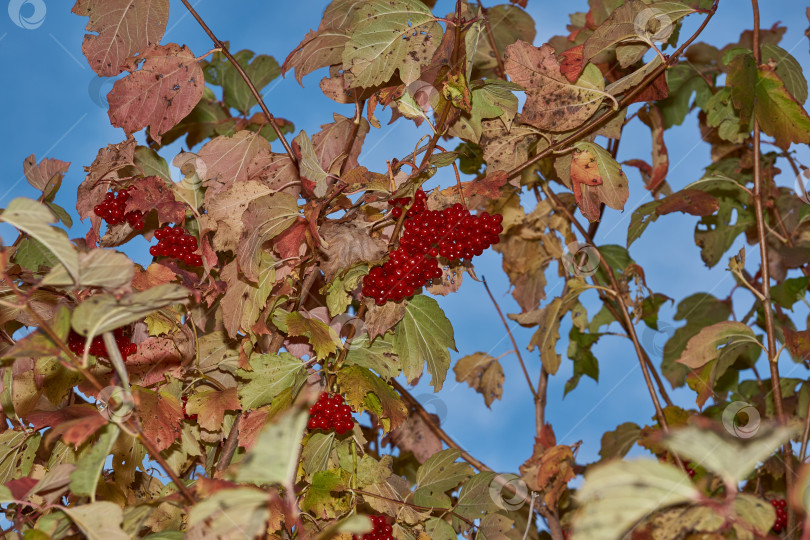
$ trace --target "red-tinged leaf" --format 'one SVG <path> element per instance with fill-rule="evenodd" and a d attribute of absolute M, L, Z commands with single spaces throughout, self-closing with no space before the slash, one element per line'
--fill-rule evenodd
<path fill-rule="evenodd" d="M 93 406 L 87 406 L 86 415 L 82 417 L 71 420 L 55 425 L 49 435 L 49 437 L 58 437 L 58 439 L 67 444 L 71 444 L 77 447 L 82 444 L 98 430 L 107 424 L 108 420 L 103 416 Z"/>
<path fill-rule="evenodd" d="M 513 4 L 515 4 L 525 9 L 527 8 L 527 6 L 528 0 L 508 0 Z"/>
<path fill-rule="evenodd" d="M 595 143 L 581 141 L 574 144 L 577 149 L 588 153 L 592 156 L 597 166 L 599 175 L 602 181 L 599 185 L 585 184 L 574 182 L 574 188 L 578 184 L 582 186 L 582 200 L 587 201 L 594 192 L 599 201 L 605 203 L 608 207 L 618 210 L 623 210 L 629 194 L 628 181 L 620 166 L 606 150 Z"/>
<path fill-rule="evenodd" d="M 545 44 L 538 48 L 521 40 L 506 48 L 504 59 L 506 70 L 512 81 L 526 88 L 526 101 L 521 116 L 522 121 L 543 130 L 560 131 L 567 131 L 578 127 L 594 114 L 604 98 L 604 80 L 597 68 L 588 65 L 576 83 L 572 83 L 562 74 L 552 46 Z"/>
<path fill-rule="evenodd" d="M 582 71 L 583 67 L 583 45 L 581 44 L 565 51 L 560 54 L 560 71 L 571 83 L 575 83 Z"/>
<path fill-rule="evenodd" d="M 282 75 L 293 68 L 295 72 L 295 78 L 302 86 L 302 77 L 318 69 L 332 65 L 343 63 L 341 59 L 344 47 L 350 37 L 346 30 L 324 28 L 317 31 L 310 30 L 299 45 L 288 55 L 282 66 Z"/>
<path fill-rule="evenodd" d="M 595 157 L 586 151 L 581 152 L 575 151 L 572 156 L 571 169 L 571 178 L 572 182 L 586 185 L 595 186 L 602 184 L 602 179 L 596 161 Z"/>
<path fill-rule="evenodd" d="M 308 249 L 307 245 L 306 234 L 309 228 L 308 222 L 303 218 L 298 218 L 297 222 L 292 226 L 277 236 L 273 242 L 273 248 L 279 255 L 283 259 L 303 256 Z"/>
<path fill-rule="evenodd" d="M 32 154 L 23 161 L 23 168 L 25 176 L 30 185 L 39 190 L 45 192 L 48 186 L 59 186 L 71 163 L 49 158 L 42 159 L 37 165 L 35 155 Z"/>
<path fill-rule="evenodd" d="M 211 389 L 204 390 L 193 394 L 189 397 L 186 406 L 187 415 L 197 415 L 197 420 L 201 428 L 210 431 L 217 431 L 221 430 L 226 411 L 234 411 L 242 409 L 239 401 L 236 387 L 232 387 L 223 390 Z"/>
<path fill-rule="evenodd" d="M 503 186 L 506 185 L 508 178 L 506 171 L 500 170 L 490 174 L 483 178 L 471 181 L 461 183 L 462 191 L 468 208 L 472 210 L 481 207 L 488 202 L 500 198 Z M 461 198 L 459 195 L 459 190 L 457 186 L 453 186 L 440 191 L 434 191 L 428 198 L 440 208 L 461 202 Z"/>
<path fill-rule="evenodd" d="M 134 386 L 132 390 L 135 403 L 135 409 L 139 415 L 144 435 L 155 446 L 158 451 L 163 451 L 173 444 L 180 436 L 183 417 L 182 407 L 179 400 L 167 392 L 157 392 L 145 388 Z"/>
<path fill-rule="evenodd" d="M 664 139 L 664 120 L 661 112 L 659 108 L 652 105 L 639 110 L 638 118 L 650 128 L 652 137 L 652 166 L 649 178 L 645 178 L 646 187 L 654 194 L 658 192 L 665 183 L 669 165 L 669 160 L 667 148 Z"/>
<path fill-rule="evenodd" d="M 794 331 L 786 326 L 782 328 L 785 336 L 785 344 L 788 350 L 794 358 L 801 359 L 810 359 L 810 330 L 798 331 Z"/>
<path fill-rule="evenodd" d="M 142 386 L 149 385 L 164 379 L 164 375 L 168 372 L 176 373 L 184 362 L 189 362 L 194 356 L 194 347 L 188 335 L 182 332 L 178 332 L 168 337 L 150 337 L 138 344 L 138 349 L 136 353 L 129 356 L 124 360 L 133 382 Z"/>
<path fill-rule="evenodd" d="M 443 449 L 442 441 L 436 436 L 434 432 L 419 415 L 411 414 L 402 424 L 383 438 L 383 443 L 388 443 L 398 448 L 403 452 L 412 452 L 419 464 L 423 463 L 430 457 Z M 437 426 L 440 422 L 440 417 L 432 415 Z"/>
<path fill-rule="evenodd" d="M 14 479 L 9 481 L 4 484 L 6 488 L 8 488 L 14 498 L 22 501 L 30 491 L 38 482 L 38 480 L 30 477 L 24 477 L 22 478 Z"/>
<path fill-rule="evenodd" d="M 699 216 L 704 216 L 712 214 L 719 209 L 719 202 L 716 197 L 704 191 L 693 189 L 685 189 L 667 197 L 661 200 L 655 211 L 659 215 L 663 215 L 675 212 L 681 212 Z"/>
<path fill-rule="evenodd" d="M 298 181 L 298 173 L 295 165 L 286 153 L 280 154 L 271 152 L 269 148 L 264 148 L 258 151 L 248 165 L 247 179 L 261 182 L 271 189 L 283 191 L 297 197 L 301 187 Z"/>
<path fill-rule="evenodd" d="M 169 14 L 169 0 L 77 0 L 71 12 L 75 14 L 90 17 L 85 30 L 97 33 L 85 35 L 82 50 L 92 69 L 101 77 L 111 77 L 121 73 L 127 60 L 131 57 L 143 54 L 148 47 L 159 44 L 165 30 Z"/>
<path fill-rule="evenodd" d="M 137 71 L 131 66 L 133 73 L 115 82 L 112 90 L 108 95 L 110 121 L 114 126 L 123 128 L 127 134 L 132 134 L 148 126 L 150 137 L 160 144 L 162 134 L 170 130 L 189 114 L 202 97 L 204 89 L 204 79 L 202 70 L 191 51 L 187 47 L 170 44 L 165 46 L 154 45 L 138 57 L 136 64 L 143 60 L 143 67 Z"/>
<path fill-rule="evenodd" d="M 246 130 L 236 131 L 233 136 L 219 136 L 204 145 L 197 154 L 205 163 L 207 167 L 207 172 L 204 179 L 206 187 L 215 194 L 226 189 L 236 182 L 242 182 L 248 179 L 248 170 L 251 163 L 260 151 L 269 151 L 269 144 L 266 139 L 256 133 Z"/>
<path fill-rule="evenodd" d="M 258 409 L 248 412 L 241 421 L 239 432 L 239 446 L 248 450 L 254 446 L 257 437 L 265 425 L 269 414 L 268 409 Z"/>
<path fill-rule="evenodd" d="M 137 179 L 132 185 L 133 189 L 129 192 L 130 196 L 126 204 L 126 212 L 140 210 L 144 215 L 153 209 L 157 210 L 159 223 L 180 223 L 184 220 L 186 207 L 184 203 L 175 200 L 174 193 L 164 180 L 156 175 Z"/>
<path fill-rule="evenodd" d="M 232 184 L 224 190 L 218 191 L 212 189 L 206 190 L 205 202 L 209 217 L 214 223 L 208 223 L 207 228 L 213 228 L 215 223 L 215 234 L 213 238 L 213 247 L 218 251 L 235 251 L 239 245 L 240 239 L 244 231 L 242 217 L 249 204 L 256 199 L 271 193 L 271 188 L 258 181 L 250 180 L 236 184 Z"/>
<path fill-rule="evenodd" d="M 389 179 L 387 175 L 369 171 L 366 167 L 360 166 L 347 171 L 341 176 L 341 180 L 350 186 L 342 192 L 346 194 L 351 194 L 363 191 L 388 191 L 390 188 Z"/>
<path fill-rule="evenodd" d="M 541 457 L 536 475 L 536 484 L 543 490 L 543 501 L 549 507 L 556 507 L 558 501 L 566 490 L 568 482 L 575 478 L 574 467 L 575 463 L 571 447 L 563 445 L 558 445 L 544 452 Z"/>
<path fill-rule="evenodd" d="M 348 142 L 354 131 L 355 127 L 354 120 L 334 113 L 334 122 L 322 125 L 320 131 L 312 136 L 312 144 L 321 167 L 326 171 L 332 170 L 332 165 L 335 159 L 342 155 Z M 367 120 L 361 118 L 360 123 L 345 164 L 341 166 L 343 170 L 353 169 L 359 165 L 357 161 L 366 135 L 370 128 Z"/>
<path fill-rule="evenodd" d="M 697 393 L 696 399 L 696 403 L 698 407 L 702 408 L 708 399 L 714 395 L 714 393 L 711 382 L 714 363 L 709 363 L 701 368 L 691 371 L 686 378 L 686 383 L 688 387 Z"/>
<path fill-rule="evenodd" d="M 141 270 L 137 265 L 135 268 L 135 275 L 132 281 L 132 287 L 137 291 L 144 291 L 158 285 L 174 282 L 177 276 L 172 270 L 158 263 L 151 263 L 145 270 Z"/>
<path fill-rule="evenodd" d="M 102 222 L 101 218 L 95 215 L 93 208 L 104 200 L 105 194 L 111 186 L 110 182 L 118 179 L 117 170 L 133 165 L 136 146 L 135 138 L 129 137 L 124 141 L 117 144 L 111 144 L 104 148 L 100 149 L 94 161 L 90 167 L 86 168 L 87 176 L 78 188 L 76 208 L 82 221 L 89 216 L 93 228 L 87 234 L 87 242 L 89 246 L 94 247 L 99 237 L 100 226 Z"/>

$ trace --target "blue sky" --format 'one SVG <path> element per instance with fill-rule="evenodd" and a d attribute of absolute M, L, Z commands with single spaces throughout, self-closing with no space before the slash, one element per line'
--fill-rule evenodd
<path fill-rule="evenodd" d="M 30 154 L 72 162 L 57 201 L 75 216 L 75 190 L 83 178 L 82 167 L 91 164 L 99 148 L 123 140 L 123 131 L 110 126 L 104 100 L 112 81 L 97 78 L 80 52 L 86 19 L 69 14 L 69 2 L 36 2 L 45 7 L 41 26 L 24 30 L 0 12 L 0 61 L 4 69 L 4 129 L 0 131 L 0 145 L 4 150 L 0 166 L 0 208 L 16 196 L 37 196 L 22 177 L 22 160 Z M 572 372 L 566 356 L 567 324 L 557 350 L 563 354 L 563 366 L 550 383 L 547 416 L 562 444 L 582 440 L 579 462 L 596 460 L 601 434 L 625 421 L 649 423 L 654 411 L 630 342 L 620 337 L 604 337 L 595 349 L 602 373 L 598 384 L 583 377 L 579 388 L 562 401 L 563 385 Z M 456 384 L 450 371 L 444 390 L 434 399 L 425 379 L 414 391 L 429 407 L 446 412 L 442 426 L 467 450 L 498 471 L 514 471 L 530 455 L 534 432 L 533 404 L 514 355 L 501 359 L 507 376 L 503 400 L 495 402 L 490 411 L 466 384 Z M 326 1 L 272 2 L 199 0 L 192 3 L 220 39 L 229 41 L 232 52 L 246 48 L 275 57 L 280 63 L 310 28 L 317 28 Z M 648 286 L 677 300 L 701 290 L 725 297 L 734 282 L 722 262 L 711 270 L 704 267 L 692 237 L 696 218 L 674 214 L 660 218 L 631 248 L 631 255 L 645 268 Z M 512 348 L 497 315 L 481 285 L 467 278 L 458 293 L 438 299 L 454 327 L 460 356 L 483 350 L 496 356 Z M 269 109 L 312 135 L 332 119 L 332 112 L 352 115 L 353 107 L 337 105 L 322 95 L 317 85 L 324 71 L 305 77 L 303 89 L 291 76 L 271 82 L 264 94 Z M 694 113 L 680 126 L 664 135 L 670 152 L 669 184 L 676 190 L 699 178 L 710 161 L 708 144 L 700 142 Z M 403 120 L 368 134 L 360 162 L 373 170 L 384 171 L 385 160 L 406 155 L 426 132 Z M 808 72 L 808 42 L 803 33 L 808 25 L 804 3 L 797 0 L 761 2 L 763 28 L 780 21 L 790 26 L 781 46 L 791 52 Z M 701 39 L 718 46 L 737 41 L 740 31 L 752 27 L 750 3 L 739 0 L 721 0 L 719 11 Z M 564 31 L 569 11 L 587 11 L 586 0 L 568 1 L 529 0 L 528 10 L 537 23 L 537 45 Z M 624 213 L 608 210 L 597 236 L 597 244 L 625 244 L 627 224 L 634 208 L 650 200 L 637 174 L 628 168 L 632 191 Z M 185 43 L 199 56 L 213 46 L 179 1 L 173 0 L 164 42 Z M 518 312 L 497 254 L 489 252 L 475 260 L 478 275 L 485 275 L 505 312 Z M 650 147 L 648 128 L 635 121 L 626 129 L 618 160 L 640 158 L 649 161 Z M 637 330 L 655 362 L 664 339 L 640 325 Z M 149 264 L 148 243 L 138 238 L 124 250 L 140 264 Z M 561 291 L 562 284 L 552 264 L 547 291 L 549 299 Z M 670 393 L 680 405 L 694 407 L 694 394 L 680 390 Z M 539 370 L 538 354 L 522 351 L 535 381 Z M 702 20 L 702 15 L 689 16 L 680 36 L 688 36 Z M 735 294 L 736 310 L 743 314 L 750 305 L 749 294 Z M 781 186 L 793 187 L 794 177 L 782 162 L 783 174 L 775 180 Z M 514 328 L 519 344 L 527 344 L 532 331 Z M 748 246 L 749 268 L 758 265 L 757 246 Z M 76 221 L 70 236 L 83 236 L 89 226 Z M 453 1 L 439 0 L 436 13 L 450 12 Z M 0 225 L 0 236 L 6 244 L 14 237 L 11 229 Z M 162 153 L 169 161 L 182 148 L 176 143 Z M 671 321 L 674 307 L 669 303 L 662 311 L 662 321 Z M 452 172 L 446 169 L 436 177 L 441 184 L 449 183 Z M 25 17 L 34 15 L 34 1 L 22 6 Z M 794 364 L 783 354 L 783 373 L 789 373 Z M 798 156 L 810 165 L 810 153 L 803 147 Z M 798 312 L 799 328 L 804 328 L 805 313 Z M 745 242 L 740 237 L 731 251 L 736 252 Z M 596 311 L 595 303 L 585 303 L 591 315 Z M 761 361 L 760 373 L 768 373 Z"/>

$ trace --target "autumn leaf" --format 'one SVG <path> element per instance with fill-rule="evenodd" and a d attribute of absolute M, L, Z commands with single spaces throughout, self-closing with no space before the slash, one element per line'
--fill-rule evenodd
<path fill-rule="evenodd" d="M 132 393 L 135 403 L 135 410 L 140 418 L 144 436 L 148 438 L 158 451 L 162 451 L 170 447 L 180 436 L 180 426 L 183 419 L 183 414 L 180 400 L 167 392 L 158 392 L 145 388 L 133 386 Z"/>
<path fill-rule="evenodd" d="M 286 315 L 285 319 L 288 335 L 293 336 L 305 336 L 313 348 L 316 358 L 323 359 L 335 352 L 341 343 L 336 331 L 327 324 L 320 320 L 311 316 L 308 316 L 300 312 L 294 312 Z"/>
<path fill-rule="evenodd" d="M 752 330 L 745 324 L 733 321 L 726 321 L 713 324 L 704 328 L 690 339 L 682 354 L 676 361 L 693 369 L 700 368 L 716 358 L 728 355 L 735 351 L 739 352 L 739 347 L 751 344 L 760 345 Z"/>
<path fill-rule="evenodd" d="M 23 161 L 23 168 L 26 179 L 31 186 L 43 192 L 46 200 L 50 200 L 50 195 L 58 189 L 65 174 L 66 174 L 71 163 L 51 158 L 44 158 L 37 164 L 35 156 L 36 155 L 32 154 Z"/>
<path fill-rule="evenodd" d="M 400 426 L 407 416 L 407 409 L 393 387 L 368 369 L 355 365 L 345 366 L 338 371 L 337 379 L 346 401 L 355 411 L 368 410 L 380 417 L 383 430 L 387 432 Z"/>
<path fill-rule="evenodd" d="M 358 167 L 358 157 L 360 153 L 366 136 L 370 128 L 368 121 L 361 117 L 356 132 L 354 119 L 345 117 L 339 114 L 333 113 L 334 122 L 321 125 L 321 130 L 313 135 L 311 140 L 317 160 L 324 171 L 329 171 L 336 173 L 342 170 L 350 170 Z M 349 155 L 343 153 L 351 137 L 354 137 Z"/>
<path fill-rule="evenodd" d="M 504 59 L 506 70 L 512 81 L 526 88 L 526 101 L 521 116 L 522 121 L 539 129 L 551 131 L 567 131 L 578 127 L 594 114 L 605 97 L 603 77 L 597 68 L 591 65 L 586 68 L 575 83 L 570 83 L 562 73 L 553 48 L 547 43 L 538 48 L 526 42 L 519 41 L 507 47 Z"/>
<path fill-rule="evenodd" d="M 477 353 L 460 358 L 453 369 L 458 382 L 465 382 L 476 391 L 483 395 L 486 405 L 489 409 L 493 401 L 502 398 L 504 377 L 503 368 L 498 360 L 486 353 Z"/>
<path fill-rule="evenodd" d="M 318 230 L 324 242 L 323 252 L 325 256 L 321 264 L 321 268 L 327 281 L 331 281 L 338 272 L 360 262 L 375 261 L 380 259 L 387 253 L 387 245 L 383 240 L 371 236 L 367 228 L 351 223 L 341 223 L 327 222 Z"/>
<path fill-rule="evenodd" d="M 78 0 L 72 9 L 73 14 L 90 17 L 85 30 L 97 34 L 85 34 L 82 49 L 91 67 L 100 77 L 112 77 L 126 69 L 125 65 L 130 58 L 144 54 L 149 47 L 158 45 L 163 36 L 169 16 L 169 0 L 134 1 L 130 0 Z"/>
<path fill-rule="evenodd" d="M 199 150 L 198 155 L 206 164 L 205 184 L 211 193 L 205 193 L 209 201 L 212 195 L 223 191 L 235 183 L 244 181 L 248 179 L 249 167 L 260 152 L 269 150 L 269 144 L 266 139 L 257 134 L 247 130 L 239 130 L 231 136 L 221 135 L 208 142 Z"/>
<path fill-rule="evenodd" d="M 385 83 L 399 70 L 399 77 L 407 85 L 419 78 L 421 67 L 428 64 L 441 39 L 442 30 L 428 7 L 418 0 L 370 0 L 361 5 L 354 16 L 351 35 L 342 55 L 344 75 L 351 85 L 366 88 Z"/>
<path fill-rule="evenodd" d="M 186 404 L 186 414 L 191 415 L 197 415 L 197 420 L 201 428 L 211 431 L 217 431 L 221 430 L 224 417 L 226 411 L 232 411 L 241 410 L 241 405 L 238 398 L 236 386 L 222 390 L 214 389 L 208 389 L 196 392 L 190 395 Z"/>
<path fill-rule="evenodd" d="M 162 135 L 173 127 L 189 114 L 202 97 L 204 88 L 204 80 L 202 71 L 194 56 L 188 48 L 172 44 L 164 46 L 154 45 L 148 49 L 137 59 L 136 63 L 144 62 L 142 68 L 137 71 L 131 66 L 131 74 L 115 82 L 112 90 L 108 95 L 110 121 L 114 126 L 123 128 L 128 135 L 136 132 L 148 126 L 150 137 L 159 143 Z"/>

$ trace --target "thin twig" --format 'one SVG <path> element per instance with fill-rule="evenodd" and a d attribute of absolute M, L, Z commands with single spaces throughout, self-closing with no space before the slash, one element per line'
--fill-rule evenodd
<path fill-rule="evenodd" d="M 274 116 L 270 113 L 260 94 L 251 80 L 234 56 L 229 51 L 225 45 L 219 40 L 204 21 L 189 3 L 188 0 L 180 0 L 183 4 L 203 29 L 209 37 L 233 65 L 247 85 L 252 94 L 257 101 L 265 117 L 270 124 L 286 151 L 292 162 L 297 166 L 298 161 L 293 151 L 277 123 Z"/>
<path fill-rule="evenodd" d="M 763 184 L 761 170 L 761 132 L 756 113 L 753 117 L 753 164 L 754 188 L 753 193 L 754 205 L 761 260 L 761 277 L 762 301 L 768 345 L 767 349 L 775 411 L 780 423 L 784 424 L 786 420 L 782 396 L 778 363 L 778 356 L 774 356 L 777 350 L 770 289 L 770 278 L 769 255 L 765 232 L 765 221 L 763 209 Z M 761 62 L 760 37 L 760 20 L 758 0 L 751 0 L 753 12 L 753 56 L 757 71 Z M 793 481 L 792 474 L 792 451 L 789 441 L 782 446 L 785 471 L 786 492 L 790 494 Z M 789 505 L 787 529 L 792 537 L 795 523 L 795 513 Z"/>
<path fill-rule="evenodd" d="M 492 302 L 496 309 L 504 327 L 505 328 L 512 343 L 516 355 L 518 359 L 534 400 L 538 401 L 538 393 L 535 389 L 532 383 L 525 364 L 513 334 L 510 329 L 501 309 L 491 292 L 484 276 L 482 276 L 481 280 Z M 538 434 L 542 425 L 537 426 Z"/>
<path fill-rule="evenodd" d="M 502 58 L 497 48 L 497 46 L 488 16 L 487 9 L 483 7 L 481 0 L 476 0 L 483 16 L 485 26 L 490 46 L 496 59 L 497 66 L 496 73 L 500 78 L 505 79 L 506 75 L 505 66 Z"/>
<path fill-rule="evenodd" d="M 239 429 L 243 413 L 243 411 L 238 411 L 235 417 L 234 422 L 230 430 L 227 438 L 223 447 L 221 456 L 216 465 L 215 471 L 219 472 L 224 471 L 230 464 L 238 446 Z"/>

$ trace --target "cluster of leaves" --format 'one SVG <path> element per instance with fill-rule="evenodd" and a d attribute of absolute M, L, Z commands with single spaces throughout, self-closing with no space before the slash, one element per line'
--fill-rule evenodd
<path fill-rule="evenodd" d="M 724 440 L 704 425 L 735 399 L 753 403 L 763 416 L 805 417 L 810 393 L 804 380 L 781 378 L 781 395 L 765 392 L 769 379 L 741 380 L 762 353 L 762 332 L 773 332 L 799 363 L 810 357 L 810 335 L 783 312 L 804 298 L 810 277 L 786 278 L 792 269 L 808 273 L 808 205 L 772 183 L 780 156 L 792 160 L 790 144 L 810 142 L 806 80 L 796 60 L 778 44 L 785 29 L 760 30 L 762 61 L 756 62 L 751 31 L 723 50 L 698 42 L 668 59 L 661 50 L 678 45 L 681 18 L 714 15 L 712 1 L 589 0 L 589 12 L 571 14 L 570 33 L 534 47 L 535 28 L 522 0 L 489 8 L 459 0 L 453 13 L 440 18 L 421 0 L 335 0 L 281 66 L 271 56 L 221 50 L 199 59 L 185 46 L 161 43 L 168 16 L 168 0 L 121 2 L 78 0 L 73 13 L 89 17 L 83 51 L 96 74 L 119 77 L 108 97 L 110 123 L 125 130 L 125 140 L 100 149 L 78 190 L 76 210 L 91 225 L 84 239 L 69 240 L 58 222 L 71 227 L 71 217 L 53 201 L 70 163 L 31 156 L 23 162 L 27 181 L 42 194 L 38 200 L 14 199 L 0 215 L 20 236 L 0 253 L 0 407 L 0 500 L 15 531 L 32 538 L 95 537 L 210 538 L 347 538 L 371 531 L 370 513 L 390 516 L 396 539 L 560 537 L 569 528 L 577 538 L 616 538 L 633 526 L 655 538 L 679 538 L 689 530 L 716 538 L 765 536 L 776 516 L 765 499 L 786 494 L 786 478 L 771 453 L 795 431 L 779 427 L 746 446 Z M 745 318 L 735 318 L 730 301 L 701 292 L 680 301 L 675 318 L 686 322 L 665 345 L 662 364 L 655 367 L 637 342 L 641 366 L 696 391 L 699 410 L 685 410 L 669 402 L 650 427 L 626 423 L 602 438 L 603 461 L 621 459 L 636 442 L 656 455 L 697 464 L 696 483 L 674 465 L 647 460 L 584 467 L 576 462 L 576 446 L 558 445 L 552 429 L 539 418 L 537 442 L 519 472 L 536 502 L 455 446 L 395 378 L 414 383 L 427 371 L 436 393 L 443 387 L 456 346 L 452 327 L 433 296 L 456 292 L 470 263 L 445 267 L 446 275 L 412 298 L 379 306 L 360 293 L 362 279 L 397 243 L 403 219 L 390 216 L 388 200 L 410 196 L 453 167 L 474 177 L 452 188 L 431 190 L 426 206 L 437 210 L 459 202 L 471 209 L 502 214 L 504 231 L 497 247 L 521 312 L 508 317 L 535 330 L 527 349 L 537 349 L 544 377 L 557 374 L 563 359 L 556 351 L 562 321 L 570 316 L 568 357 L 575 368 L 565 392 L 573 391 L 584 374 L 598 380 L 599 364 L 591 349 L 613 324 L 633 336 L 638 322 L 657 330 L 659 308 L 671 298 L 650 290 L 627 248 L 659 217 L 676 211 L 698 216 L 694 239 L 707 266 L 717 265 L 739 235 L 768 244 L 771 276 L 779 283 L 766 299 L 744 265 L 744 252 L 730 259 L 729 270 L 757 299 Z M 623 211 L 630 187 L 622 166 L 636 168 L 654 200 L 633 211 L 625 246 L 599 245 L 600 266 L 590 277 L 572 276 L 560 297 L 546 299 L 546 273 L 556 260 L 560 277 L 573 262 L 565 247 L 575 238 L 575 210 L 596 225 L 606 208 Z M 310 137 L 303 129 L 278 153 L 270 144 L 296 131 L 292 122 L 255 110 L 262 87 L 291 70 L 297 79 L 327 67 L 319 86 L 335 103 L 355 105 L 354 118 L 337 114 Z M 662 133 L 695 109 L 713 157 L 704 177 L 675 193 L 666 182 L 669 160 Z M 357 162 L 380 108 L 391 108 L 391 121 L 428 123 L 433 134 L 426 146 L 374 173 Z M 182 226 L 197 238 L 202 267 L 169 258 L 142 267 L 115 249 L 141 233 L 149 241 L 164 225 Z M 307 410 L 322 392 L 342 394 L 354 413 L 369 419 L 344 435 L 307 430 Z M 497 357 L 474 352 L 453 366 L 455 377 L 481 393 L 488 407 L 502 396 L 505 373 Z M 615 161 L 629 106 L 652 133 L 652 160 Z M 122 222 L 105 226 L 93 210 L 110 191 L 128 189 L 125 211 L 143 213 L 143 229 Z M 770 236 L 759 238 L 752 180 L 754 163 L 768 183 L 764 197 Z M 102 335 L 109 355 L 74 354 L 66 343 L 72 330 L 90 342 Z M 754 121 L 778 150 L 754 159 L 751 132 Z M 139 350 L 123 358 L 114 345 L 113 331 L 126 326 Z M 164 146 L 183 137 L 189 150 L 171 158 L 184 178 L 172 180 Z M 582 295 L 597 295 L 602 309 L 589 318 Z M 436 150 L 441 137 L 458 139 L 456 151 Z M 567 484 L 585 471 L 586 483 L 577 494 Z M 777 313 L 770 331 L 764 305 L 772 300 Z M 525 191 L 537 195 L 535 207 L 526 209 Z M 792 496 L 796 509 L 807 503 L 803 492 Z M 550 532 L 535 531 L 536 511 Z M 546 395 L 531 387 L 539 411 Z M 505 505 L 511 494 L 529 504 Z M 144 130 L 144 146 L 133 136 Z"/>

